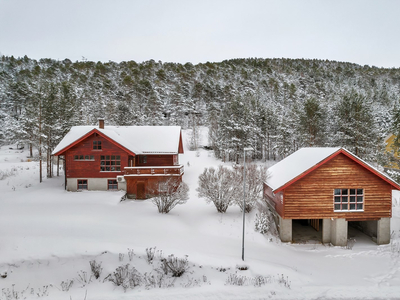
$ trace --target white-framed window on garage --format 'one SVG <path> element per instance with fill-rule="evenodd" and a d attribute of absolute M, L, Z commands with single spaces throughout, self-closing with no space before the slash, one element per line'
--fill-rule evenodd
<path fill-rule="evenodd" d="M 364 189 L 355 189 L 341 188 L 339 189 L 334 189 L 334 212 L 345 211 L 364 211 Z"/>
<path fill-rule="evenodd" d="M 108 182 L 108 190 L 118 190 L 118 184 L 117 180 L 113 179 L 109 179 Z"/>
<path fill-rule="evenodd" d="M 77 189 L 80 190 L 87 190 L 88 188 L 88 180 L 86 179 L 78 179 L 77 182 Z"/>

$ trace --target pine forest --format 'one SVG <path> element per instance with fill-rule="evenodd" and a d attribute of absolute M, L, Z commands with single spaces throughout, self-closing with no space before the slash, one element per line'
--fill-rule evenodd
<path fill-rule="evenodd" d="M 49 158 L 52 150 L 73 125 L 96 125 L 99 118 L 104 118 L 107 125 L 178 125 L 191 131 L 190 147 L 194 150 L 198 147 L 199 126 L 209 127 L 209 146 L 219 159 L 235 161 L 242 155 L 244 147 L 254 147 L 253 158 L 263 160 L 280 160 L 302 147 L 341 146 L 371 163 L 385 165 L 391 157 L 384 153 L 384 139 L 391 132 L 400 136 L 400 69 L 389 69 L 332 61 L 296 59 L 234 59 L 215 63 L 187 64 L 157 62 L 152 60 L 141 63 L 129 61 L 119 63 L 63 60 L 19 58 L 1 56 L 0 61 L 0 144 L 15 143 L 40 149 Z"/>

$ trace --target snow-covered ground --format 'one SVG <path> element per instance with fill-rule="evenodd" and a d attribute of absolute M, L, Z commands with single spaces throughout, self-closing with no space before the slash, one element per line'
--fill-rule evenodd
<path fill-rule="evenodd" d="M 179 160 L 185 165 L 184 181 L 190 186 L 190 198 L 186 204 L 178 206 L 168 214 L 159 214 L 156 207 L 149 201 L 120 201 L 123 192 L 65 192 L 63 176 L 47 179 L 39 183 L 39 162 L 27 162 L 27 152 L 3 146 L 0 151 L 0 273 L 4 278 L 0 277 L 0 299 L 34 299 L 41 297 L 48 299 L 211 299 L 400 299 L 400 193 L 394 193 L 394 203 L 392 223 L 393 239 L 390 245 L 378 246 L 365 236 L 359 234 L 352 249 L 315 244 L 283 244 L 272 236 L 263 235 L 254 231 L 255 211 L 246 216 L 245 263 L 241 259 L 242 217 L 239 207 L 230 207 L 226 214 L 218 214 L 214 206 L 197 197 L 196 189 L 198 177 L 205 167 L 222 164 L 213 157 L 212 151 L 201 150 L 194 152 L 186 150 Z M 164 278 L 160 289 L 144 283 L 134 288 L 125 290 L 104 279 L 108 274 L 112 274 L 119 266 L 129 264 L 148 279 L 158 274 L 155 270 L 160 264 L 160 256 L 156 254 L 153 264 L 147 262 L 146 248 L 151 247 L 163 252 L 163 258 L 171 254 L 182 259 L 188 254 L 189 270 L 181 278 Z M 89 262 L 94 260 L 102 265 L 101 277 L 87 282 L 91 274 Z M 267 284 L 253 286 L 255 276 L 263 276 Z M 247 279 L 244 286 L 228 284 L 236 280 L 244 280 L 244 275 Z M 245 265 L 248 270 L 237 270 Z"/>

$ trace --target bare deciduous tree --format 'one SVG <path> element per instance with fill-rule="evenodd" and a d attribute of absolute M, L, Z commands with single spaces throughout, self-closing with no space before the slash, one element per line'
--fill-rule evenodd
<path fill-rule="evenodd" d="M 204 197 L 208 203 L 213 202 L 218 212 L 222 213 L 226 212 L 227 208 L 232 204 L 236 190 L 236 186 L 233 182 L 235 179 L 234 172 L 227 168 L 221 165 L 216 169 L 212 168 L 214 167 L 205 168 L 203 172 L 199 177 L 199 186 L 197 190 L 199 197 Z"/>
<path fill-rule="evenodd" d="M 263 184 L 267 177 L 267 170 L 266 166 L 259 166 L 259 167 L 255 164 L 246 165 L 246 187 L 245 212 L 247 213 L 251 211 L 255 206 L 258 200 L 262 198 Z M 243 211 L 243 166 L 239 166 L 234 169 L 235 174 L 233 175 L 236 177 L 233 181 L 236 186 L 237 191 L 235 194 L 234 201 Z"/>

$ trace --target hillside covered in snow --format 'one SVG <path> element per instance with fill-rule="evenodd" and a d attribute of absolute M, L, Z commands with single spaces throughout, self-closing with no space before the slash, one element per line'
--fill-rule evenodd
<path fill-rule="evenodd" d="M 225 214 L 218 213 L 213 205 L 198 197 L 198 177 L 204 168 L 221 164 L 210 150 L 186 151 L 180 158 L 180 162 L 185 165 L 184 181 L 190 186 L 190 197 L 186 204 L 179 205 L 168 214 L 160 214 L 150 200 L 132 200 L 119 202 L 124 193 L 91 191 L 77 192 L 65 192 L 63 175 L 45 179 L 41 184 L 38 179 L 39 162 L 29 161 L 29 149 L 17 150 L 13 144 L 0 147 L 0 299 L 99 299 L 351 299 L 397 299 L 400 292 L 400 193 L 393 194 L 392 240 L 390 245 L 377 246 L 369 237 L 359 232 L 351 232 L 351 241 L 347 247 L 335 247 L 312 240 L 295 244 L 281 243 L 272 229 L 266 235 L 255 231 L 256 210 L 246 215 L 245 240 L 245 262 L 241 260 L 242 215 L 239 207 L 231 206 Z M 163 267 L 163 259 L 176 259 L 184 265 L 185 271 L 181 277 L 175 277 Z M 131 274 L 125 285 L 118 281 L 120 276 Z M 201 135 L 200 144 L 207 139 Z M 190 139 L 186 133 L 184 140 Z"/>

